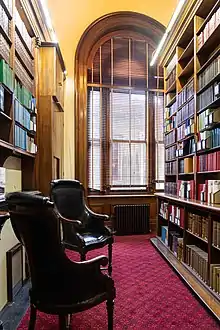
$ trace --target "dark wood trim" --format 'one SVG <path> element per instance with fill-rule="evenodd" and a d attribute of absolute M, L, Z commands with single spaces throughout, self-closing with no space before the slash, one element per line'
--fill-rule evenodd
<path fill-rule="evenodd" d="M 218 204 L 209 204 L 205 202 L 201 202 L 196 200 L 190 200 L 176 196 L 171 195 L 163 193 L 156 193 L 155 196 L 161 198 L 175 202 L 181 204 L 185 204 L 194 208 L 196 208 L 208 211 L 208 212 L 217 213 L 219 214 L 220 209 L 220 205 Z"/>
<path fill-rule="evenodd" d="M 123 11 L 125 12 L 117 12 L 105 15 L 93 22 L 84 32 L 78 44 L 75 57 L 75 93 L 74 97 L 75 115 L 75 172 L 76 178 L 82 182 L 87 192 L 87 121 L 87 69 L 91 60 L 91 55 L 98 46 L 100 41 L 106 36 L 114 34 L 118 31 L 126 31 L 132 33 L 137 33 L 145 38 L 151 39 L 151 44 L 158 44 L 166 28 L 160 23 L 152 18 L 145 15 L 133 12 Z"/>

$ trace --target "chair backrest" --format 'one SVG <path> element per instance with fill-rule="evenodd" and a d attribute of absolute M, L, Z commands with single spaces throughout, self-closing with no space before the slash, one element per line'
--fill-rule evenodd
<path fill-rule="evenodd" d="M 85 207 L 84 190 L 83 185 L 79 181 L 75 180 L 65 180 L 59 179 L 61 180 L 55 180 L 51 182 L 51 199 L 55 204 L 60 214 L 69 219 L 82 221 L 85 226 L 87 222 L 87 215 L 85 211 Z"/>
<path fill-rule="evenodd" d="M 27 254 L 32 283 L 32 288 L 42 292 L 50 290 L 55 290 L 64 277 L 66 267 L 69 261 L 64 253 L 61 245 L 59 220 L 56 214 L 52 203 L 48 198 L 41 196 L 31 195 L 24 192 L 15 192 L 7 195 L 6 198 L 8 205 L 12 226 L 17 237 L 24 246 Z"/>

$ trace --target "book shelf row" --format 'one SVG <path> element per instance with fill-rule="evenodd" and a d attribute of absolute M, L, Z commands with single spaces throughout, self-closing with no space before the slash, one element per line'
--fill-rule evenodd
<path fill-rule="evenodd" d="M 204 283 L 208 285 L 213 291 L 217 293 L 220 299 L 220 285 L 217 269 L 220 265 L 216 263 L 216 252 L 219 258 L 220 256 L 220 222 L 218 218 L 214 213 L 211 217 L 209 213 L 205 213 L 198 209 L 192 212 L 183 205 L 176 205 L 169 201 L 161 200 L 159 197 L 158 211 L 159 215 L 158 222 L 158 234 L 162 241 L 172 252 L 176 256 L 180 262 L 188 265 L 192 271 L 196 273 Z M 213 247 L 211 250 L 208 248 L 209 244 Z M 209 229 L 211 226 L 211 232 Z"/>

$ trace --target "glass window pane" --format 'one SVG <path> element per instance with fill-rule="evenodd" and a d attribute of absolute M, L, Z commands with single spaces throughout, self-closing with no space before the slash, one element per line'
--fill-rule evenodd
<path fill-rule="evenodd" d="M 111 93 L 110 101 L 111 115 L 111 137 L 114 141 L 115 139 L 119 140 L 129 140 L 130 120 L 129 98 L 129 93 L 126 91 L 119 91 L 113 90 Z"/>
<path fill-rule="evenodd" d="M 138 92 L 140 93 L 132 93 L 131 96 L 131 140 L 136 140 L 145 141 L 146 137 L 146 98 L 145 93 L 144 93 Z"/>
<path fill-rule="evenodd" d="M 138 185 L 136 186 L 142 185 L 142 186 L 146 185 L 147 181 L 146 165 L 147 161 L 146 152 L 146 144 L 144 143 L 132 143 L 131 146 L 131 185 Z"/>
<path fill-rule="evenodd" d="M 130 185 L 130 156 L 129 143 L 125 143 L 115 142 L 117 143 L 112 143 L 111 150 L 111 165 L 112 169 L 111 176 L 111 185 L 121 186 L 126 185 Z"/>

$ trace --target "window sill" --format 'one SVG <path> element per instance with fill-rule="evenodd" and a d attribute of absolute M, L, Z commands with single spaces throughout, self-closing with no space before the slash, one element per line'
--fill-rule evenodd
<path fill-rule="evenodd" d="M 108 194 L 104 195 L 100 194 L 90 194 L 86 197 L 89 198 L 99 198 L 103 199 L 108 198 L 146 198 L 155 197 L 155 194 L 152 194 L 147 193 L 143 194 Z"/>

